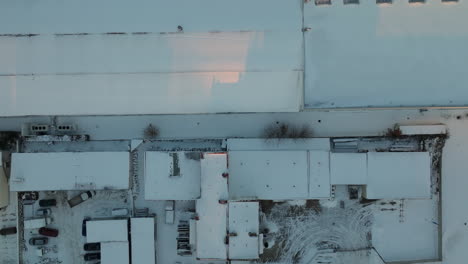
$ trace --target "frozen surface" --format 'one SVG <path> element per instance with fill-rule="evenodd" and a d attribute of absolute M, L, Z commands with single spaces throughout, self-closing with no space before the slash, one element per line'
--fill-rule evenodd
<path fill-rule="evenodd" d="M 344 5 L 342 1 L 332 1 L 331 5 L 317 7 L 312 0 L 304 5 L 304 27 L 310 27 L 311 31 L 305 32 L 305 107 L 317 108 L 364 107 L 434 106 L 444 106 L 467 105 L 468 95 L 466 87 L 468 83 L 468 68 L 466 64 L 468 57 L 465 43 L 468 43 L 468 22 L 466 15 L 468 8 L 468 1 L 459 1 L 448 4 L 441 1 L 427 1 L 422 4 L 411 4 L 406 1 L 394 1 L 389 5 L 379 5 L 373 0 L 360 1 L 359 5 Z"/>
<path fill-rule="evenodd" d="M 229 233 L 234 233 L 238 235 L 234 236 L 229 237 L 229 259 L 257 259 L 259 256 L 259 202 L 229 202 Z M 250 236 L 249 233 L 254 233 L 256 236 Z"/>
<path fill-rule="evenodd" d="M 206 153 L 201 161 L 201 170 L 202 174 L 201 179 L 201 198 L 196 201 L 196 210 L 199 217 L 196 227 L 196 236 L 197 258 L 202 259 L 227 259 L 227 247 L 225 244 L 225 240 L 227 229 L 227 204 L 222 204 L 218 201 L 228 199 L 228 192 L 227 179 L 221 176 L 227 169 L 227 154 L 214 154 Z"/>
<path fill-rule="evenodd" d="M 132 263 L 147 264 L 153 264 L 156 262 L 155 253 L 155 218 L 131 218 L 131 249 Z"/>
<path fill-rule="evenodd" d="M 367 153 L 331 153 L 330 158 L 331 184 L 338 185 L 338 184 L 347 185 L 363 185 L 367 183 Z"/>
<path fill-rule="evenodd" d="M 106 243 L 101 243 L 101 260 L 102 264 L 127 264 L 130 262 L 129 257 L 129 243 L 127 242 L 104 242 Z M 140 263 L 142 262 L 138 262 L 136 263 Z"/>
<path fill-rule="evenodd" d="M 145 199 L 150 200 L 194 200 L 200 198 L 200 177 L 201 169 L 199 160 L 191 159 L 188 152 L 145 152 Z"/>
<path fill-rule="evenodd" d="M 396 199 L 419 198 L 430 198 L 431 194 L 430 190 L 431 182 L 431 158 L 429 152 L 368 152 L 368 161 L 366 198 L 371 199 Z"/>
<path fill-rule="evenodd" d="M 438 216 L 437 203 L 432 200 L 405 200 L 401 206 L 392 206 L 398 210 L 376 210 L 374 224 L 372 228 L 372 244 L 386 262 L 401 261 L 428 260 L 433 260 L 438 258 L 438 224 Z M 381 205 L 381 209 L 392 209 L 391 204 Z"/>
<path fill-rule="evenodd" d="M 65 190 L 116 189 L 129 189 L 129 152 L 57 152 L 55 153 L 14 153 L 12 156 L 12 168 L 10 186 L 12 191 Z"/>
<path fill-rule="evenodd" d="M 99 242 L 124 242 L 128 241 L 128 220 L 98 220 L 96 221 L 88 221 L 86 225 L 87 227 L 87 237 L 86 239 L 88 243 Z"/>
<path fill-rule="evenodd" d="M 277 199 L 303 199 L 309 197 L 308 184 L 308 151 L 229 151 L 229 193 L 230 199 L 268 199 L 272 200 Z"/>

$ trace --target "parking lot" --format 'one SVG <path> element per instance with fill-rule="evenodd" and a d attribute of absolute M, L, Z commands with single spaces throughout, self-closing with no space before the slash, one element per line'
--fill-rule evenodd
<path fill-rule="evenodd" d="M 29 244 L 29 239 L 43 236 L 38 234 L 38 229 L 25 229 L 24 236 L 24 248 L 22 253 L 24 257 L 24 263 L 35 264 L 43 264 L 68 263 L 72 264 L 91 263 L 96 263 L 99 261 L 85 261 L 84 256 L 87 252 L 84 251 L 84 246 L 86 239 L 82 234 L 82 229 L 83 219 L 87 218 L 94 219 L 105 219 L 112 218 L 112 210 L 118 208 L 126 208 L 131 213 L 131 201 L 127 191 L 98 191 L 95 196 L 72 208 L 68 205 L 67 200 L 79 194 L 79 191 L 68 192 L 60 191 L 55 192 L 40 192 L 38 201 L 29 205 L 24 205 L 24 219 L 26 220 L 37 217 L 39 207 L 39 200 L 48 199 L 56 199 L 56 206 L 50 206 L 51 215 L 49 216 L 53 222 L 46 227 L 58 230 L 59 233 L 57 237 L 48 237 L 48 243 L 43 246 L 34 246 Z M 37 250 L 42 249 L 42 256 Z"/>

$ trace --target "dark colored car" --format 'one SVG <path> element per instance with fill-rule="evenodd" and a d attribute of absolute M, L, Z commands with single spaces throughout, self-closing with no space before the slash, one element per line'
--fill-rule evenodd
<path fill-rule="evenodd" d="M 87 235 L 86 222 L 90 220 L 90 218 L 89 217 L 85 217 L 83 220 L 82 225 L 82 236 L 86 236 Z"/>
<path fill-rule="evenodd" d="M 57 202 L 56 199 L 46 199 L 42 200 L 39 200 L 39 203 L 40 207 L 45 207 L 56 206 Z"/>
<path fill-rule="evenodd" d="M 84 259 L 85 261 L 100 260 L 101 258 L 101 254 L 99 253 L 88 253 L 84 255 Z"/>
<path fill-rule="evenodd" d="M 40 235 L 51 237 L 57 237 L 59 233 L 60 232 L 56 229 L 49 228 L 45 227 L 41 227 L 43 228 L 40 228 L 38 232 L 39 232 Z"/>
<path fill-rule="evenodd" d="M 8 227 L 10 228 L 5 228 L 0 230 L 0 235 L 5 235 L 3 236 L 15 234 L 17 233 L 17 228 L 15 227 Z"/>
<path fill-rule="evenodd" d="M 27 205 L 34 204 L 39 198 L 39 193 L 37 192 L 23 192 L 25 193 L 21 193 L 20 197 L 23 202 L 23 204 Z"/>
<path fill-rule="evenodd" d="M 29 240 L 29 244 L 32 245 L 38 246 L 45 245 L 48 243 L 48 238 L 46 237 L 34 237 L 36 238 L 32 238 Z"/>
<path fill-rule="evenodd" d="M 87 251 L 100 251 L 100 243 L 88 243 L 84 244 L 84 250 Z"/>

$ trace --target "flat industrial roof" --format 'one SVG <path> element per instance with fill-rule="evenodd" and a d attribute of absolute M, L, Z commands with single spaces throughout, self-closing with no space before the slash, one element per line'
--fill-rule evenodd
<path fill-rule="evenodd" d="M 101 263 L 104 264 L 129 264 L 130 261 L 129 256 L 129 243 L 127 242 L 103 242 L 105 243 L 101 243 Z M 141 262 L 137 262 L 135 263 L 139 263 Z"/>
<path fill-rule="evenodd" d="M 229 151 L 229 192 L 230 198 L 234 200 L 247 199 L 264 199 L 271 200 L 282 199 L 286 200 L 293 199 L 301 199 L 326 198 L 330 196 L 329 151 L 283 150 L 279 151 L 273 150 L 258 150 L 240 151 Z"/>
<path fill-rule="evenodd" d="M 218 201 L 228 199 L 228 194 L 227 179 L 222 177 L 222 174 L 227 171 L 227 155 L 224 153 L 220 154 L 216 153 L 210 154 L 205 152 L 204 157 L 201 161 L 201 169 L 202 173 L 201 180 L 201 198 L 196 201 L 196 209 L 199 219 L 196 223 L 197 235 L 196 233 L 197 258 L 204 259 L 227 259 L 227 247 L 225 243 L 227 228 L 227 204 L 222 204 Z"/>
<path fill-rule="evenodd" d="M 368 159 L 367 183 L 366 192 L 367 199 L 393 199 L 416 198 L 430 198 L 431 157 L 429 152 L 368 152 Z"/>
<path fill-rule="evenodd" d="M 367 153 L 330 153 L 330 172 L 331 184 L 336 185 L 363 185 L 367 183 Z"/>
<path fill-rule="evenodd" d="M 201 172 L 200 163 L 200 153 L 196 154 L 188 152 L 158 152 L 150 151 L 145 153 L 145 200 L 194 200 L 200 198 L 200 176 Z"/>
<path fill-rule="evenodd" d="M 87 234 L 86 239 L 88 243 L 101 242 L 124 242 L 128 241 L 128 220 L 96 220 L 94 221 L 87 221 L 86 226 L 87 230 Z"/>
<path fill-rule="evenodd" d="M 229 233 L 234 233 L 237 235 L 229 237 L 229 259 L 247 260 L 252 259 L 258 259 L 259 255 L 259 202 L 229 202 Z M 250 232 L 253 235 L 249 235 Z"/>
<path fill-rule="evenodd" d="M 132 263 L 145 264 L 152 264 L 156 263 L 155 250 L 155 218 L 130 218 L 131 228 L 131 253 Z"/>
<path fill-rule="evenodd" d="M 12 191 L 36 191 L 59 190 L 90 190 L 113 189 L 129 189 L 129 152 L 52 152 L 48 153 L 12 153 L 12 167 L 10 183 L 10 187 Z"/>

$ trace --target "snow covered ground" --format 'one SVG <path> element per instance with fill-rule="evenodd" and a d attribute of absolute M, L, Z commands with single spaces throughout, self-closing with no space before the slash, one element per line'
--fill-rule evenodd
<path fill-rule="evenodd" d="M 0 264 L 17 264 L 18 260 L 18 235 L 12 235 L 4 236 L 0 235 Z M 10 203 L 11 205 L 4 209 L 0 210 L 0 229 L 8 227 L 13 227 L 17 225 L 17 197 L 16 193 L 11 192 L 10 195 Z"/>

